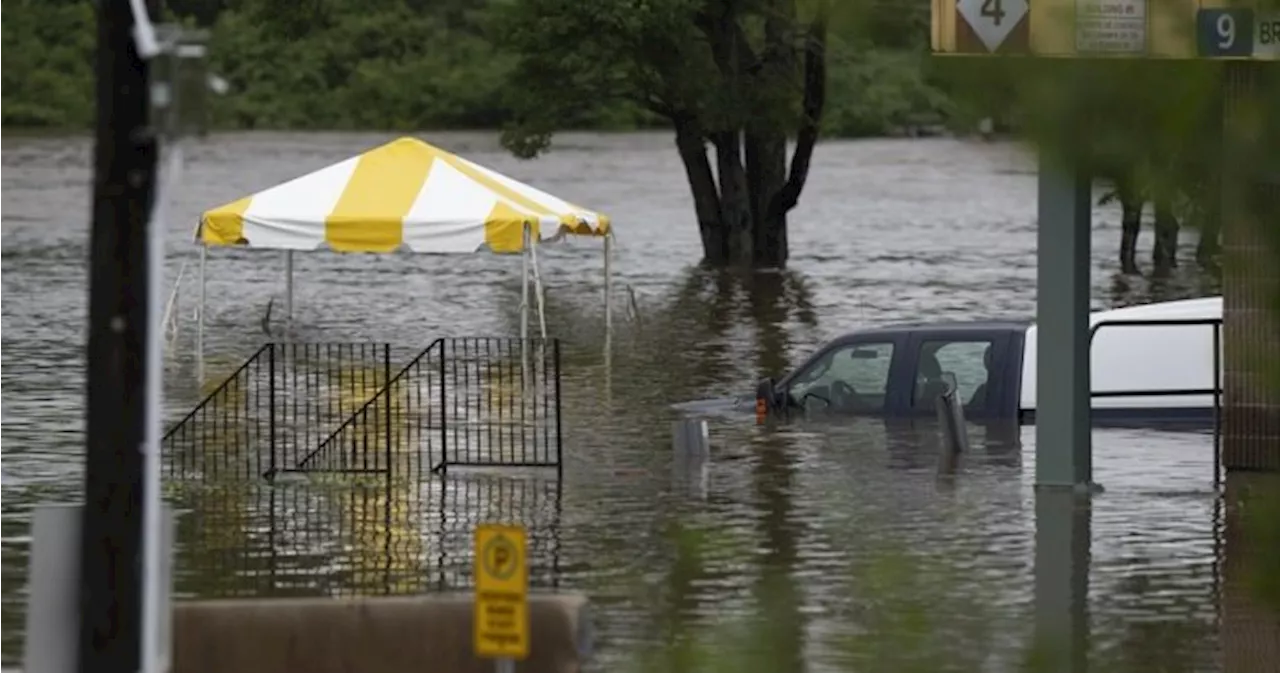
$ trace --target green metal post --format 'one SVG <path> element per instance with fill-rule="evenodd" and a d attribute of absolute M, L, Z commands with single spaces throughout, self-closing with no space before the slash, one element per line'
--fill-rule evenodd
<path fill-rule="evenodd" d="M 1089 329 L 1091 203 L 1089 176 L 1075 167 L 1063 167 L 1042 156 L 1038 182 L 1038 241 L 1036 381 L 1036 486 L 1089 487 L 1092 477 L 1091 450 Z"/>
<path fill-rule="evenodd" d="M 1036 522 L 1034 566 L 1034 622 L 1036 670 L 1051 672 L 1081 672 L 1087 670 L 1090 635 L 1090 624 L 1088 607 L 1089 575 L 1091 560 L 1091 498 L 1088 494 L 1061 488 L 1037 489 L 1035 506 Z"/>

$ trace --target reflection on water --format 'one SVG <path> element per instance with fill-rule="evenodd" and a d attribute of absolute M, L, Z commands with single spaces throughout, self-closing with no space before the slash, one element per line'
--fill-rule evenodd
<path fill-rule="evenodd" d="M 470 582 L 471 527 L 478 520 L 508 520 L 529 527 L 537 585 L 584 591 L 593 600 L 600 668 L 629 666 L 653 652 L 653 670 L 890 670 L 899 663 L 925 670 L 1009 670 L 1045 624 L 1036 603 L 1065 595 L 1077 650 L 1096 670 L 1199 670 L 1219 668 L 1220 502 L 1213 487 L 1212 442 L 1204 435 L 1095 430 L 1095 476 L 1107 489 L 1088 510 L 1087 595 L 1081 598 L 1079 578 L 1038 564 L 1033 434 L 1029 428 L 971 426 L 971 447 L 952 475 L 938 477 L 936 427 L 873 421 L 756 426 L 749 417 L 711 421 L 711 458 L 695 489 L 673 475 L 670 429 L 673 402 L 752 392 L 757 377 L 781 375 L 835 334 L 892 320 L 1027 316 L 1034 312 L 1034 175 L 1014 147 L 940 140 L 824 143 L 792 227 L 792 270 L 781 274 L 725 275 L 695 268 L 697 234 L 681 167 L 666 135 L 573 136 L 572 147 L 535 162 L 516 162 L 487 134 L 441 134 L 433 142 L 614 216 L 620 235 L 615 262 L 620 298 L 634 291 L 635 308 L 619 312 L 610 370 L 605 370 L 598 242 L 570 244 L 543 252 L 549 330 L 564 339 L 562 381 L 565 469 L 562 482 L 541 474 L 454 476 L 413 486 L 312 477 L 267 484 L 228 480 L 172 485 L 167 494 L 181 511 L 176 582 L 182 596 L 386 593 L 464 587 Z M 81 475 L 88 142 L 23 139 L 4 148 L 3 329 L 3 655 L 5 664 L 21 659 L 28 511 L 33 502 L 74 499 Z M 297 337 L 309 341 L 391 342 L 393 362 L 402 363 L 438 337 L 517 333 L 519 260 L 485 256 L 449 258 L 321 254 L 296 256 Z M 187 183 L 174 208 L 168 279 L 193 255 L 186 241 L 199 211 L 385 141 L 372 135 L 214 135 L 191 147 Z M 208 370 L 229 373 L 261 345 L 261 310 L 284 289 L 278 257 L 234 249 L 209 255 Z M 1161 284 L 1115 281 L 1118 213 L 1098 209 L 1094 263 L 1094 305 L 1198 294 L 1204 283 L 1187 264 Z M 189 283 L 180 295 L 179 344 L 166 363 L 167 408 L 175 421 L 200 398 L 191 351 L 195 289 Z M 1036 583 L 1049 575 L 1068 579 L 1048 594 Z"/>
<path fill-rule="evenodd" d="M 176 594 L 181 597 L 375 595 L 463 589 L 471 585 L 472 533 L 477 521 L 510 522 L 529 529 L 530 585 L 535 589 L 554 589 L 559 585 L 560 483 L 553 479 L 475 475 L 435 479 L 422 483 L 314 477 L 304 480 L 188 484 L 171 489 L 169 497 L 179 512 Z"/>

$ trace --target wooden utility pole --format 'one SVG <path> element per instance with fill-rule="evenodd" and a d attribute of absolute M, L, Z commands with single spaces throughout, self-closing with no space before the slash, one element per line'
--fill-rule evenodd
<path fill-rule="evenodd" d="M 91 242 L 87 390 L 85 501 L 81 539 L 80 587 L 79 670 L 84 673 L 135 673 L 142 662 L 143 570 L 143 451 L 146 405 L 146 343 L 149 328 L 148 283 L 160 280 L 148 278 L 148 228 L 156 175 L 157 141 L 149 125 L 149 65 L 139 55 L 132 31 L 135 21 L 129 0 L 99 0 L 96 4 L 98 35 L 96 95 L 97 105 Z M 156 17 L 157 2 L 147 0 L 148 10 Z"/>

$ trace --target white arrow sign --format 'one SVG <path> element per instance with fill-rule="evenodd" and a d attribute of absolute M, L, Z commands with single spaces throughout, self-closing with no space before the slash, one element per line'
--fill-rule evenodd
<path fill-rule="evenodd" d="M 995 52 L 1028 12 L 1028 0 L 958 0 L 956 8 L 990 52 Z"/>

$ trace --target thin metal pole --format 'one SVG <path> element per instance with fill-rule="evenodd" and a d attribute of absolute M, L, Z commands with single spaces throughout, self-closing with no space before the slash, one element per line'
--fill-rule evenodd
<path fill-rule="evenodd" d="M 612 322 L 612 272 L 611 268 L 612 248 L 612 232 L 604 237 L 603 247 L 605 318 L 605 351 L 607 360 L 611 350 Z"/>
<path fill-rule="evenodd" d="M 277 410 L 276 399 L 276 369 L 275 344 L 268 344 L 268 423 L 269 469 L 270 478 L 274 478 L 278 468 L 276 446 L 276 414 Z"/>
<path fill-rule="evenodd" d="M 526 388 L 529 376 L 528 338 L 529 306 L 529 284 L 531 249 L 531 231 L 529 225 L 526 221 L 523 228 L 522 272 L 521 326 L 520 324 L 522 375 L 520 384 L 522 393 L 522 401 L 527 399 L 526 394 Z"/>
<path fill-rule="evenodd" d="M 1221 413 L 1222 406 L 1221 359 L 1221 323 L 1213 325 L 1213 390 L 1214 402 L 1213 406 L 1214 420 L 1214 462 L 1213 467 L 1215 488 L 1220 485 L 1221 474 L 1221 456 L 1222 436 Z"/>
<path fill-rule="evenodd" d="M 285 282 L 285 302 L 286 324 L 286 337 L 291 339 L 292 335 L 293 327 L 294 289 L 294 267 L 293 250 L 284 250 Z"/>
<path fill-rule="evenodd" d="M 393 435 L 391 430 L 392 426 L 392 406 L 394 399 L 392 395 L 392 390 L 390 344 L 383 344 L 383 367 L 384 371 L 383 386 L 385 412 L 386 438 L 385 457 L 388 483 L 392 476 Z"/>
<path fill-rule="evenodd" d="M 561 411 L 562 400 L 561 395 L 561 370 L 560 343 L 558 338 L 553 341 L 554 363 L 555 418 L 556 430 L 556 460 L 557 474 L 562 476 L 563 470 L 562 443 L 563 445 Z"/>
<path fill-rule="evenodd" d="M 148 247 L 149 297 L 149 329 L 147 334 L 146 407 L 146 447 L 144 453 L 144 569 L 142 658 L 144 673 L 158 673 L 166 664 L 156 659 L 157 655 L 168 650 L 168 643 L 160 643 L 161 613 L 171 608 L 168 604 L 162 605 L 163 590 L 160 583 L 164 580 L 162 554 L 170 553 L 165 544 L 168 536 L 162 532 L 161 467 L 163 390 L 164 316 L 161 308 L 163 301 L 162 279 L 165 255 L 165 228 L 167 208 L 167 188 L 177 180 L 183 160 L 181 145 L 175 144 L 170 151 L 168 166 L 160 193 L 156 196 L 154 209 L 149 219 L 150 238 Z"/>
<path fill-rule="evenodd" d="M 204 380 L 204 346 L 206 299 L 206 282 L 207 248 L 202 241 L 200 247 L 199 274 L 199 292 L 197 320 L 197 345 L 196 349 L 197 361 L 197 379 L 202 384 Z"/>
<path fill-rule="evenodd" d="M 128 2 L 97 3 L 97 119 L 94 152 L 93 216 L 91 239 L 84 501 L 80 539 L 79 588 L 78 669 L 83 673 L 137 671 L 143 660 L 143 517 L 138 514 L 147 498 L 144 455 L 149 415 L 146 407 L 150 362 L 144 351 L 155 335 L 152 265 L 146 262 L 152 250 L 149 217 L 154 197 L 158 143 L 150 125 L 149 66 L 134 39 L 135 16 Z"/>

